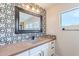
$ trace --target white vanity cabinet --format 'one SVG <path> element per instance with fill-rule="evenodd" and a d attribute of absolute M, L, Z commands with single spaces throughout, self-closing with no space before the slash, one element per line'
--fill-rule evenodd
<path fill-rule="evenodd" d="M 55 52 L 55 41 L 54 40 L 49 42 L 36 47 L 29 50 L 16 55 L 17 56 L 54 56 Z"/>
<path fill-rule="evenodd" d="M 55 52 L 55 41 L 51 41 L 51 42 L 46 43 L 37 47 L 30 50 L 30 56 L 54 56 Z"/>

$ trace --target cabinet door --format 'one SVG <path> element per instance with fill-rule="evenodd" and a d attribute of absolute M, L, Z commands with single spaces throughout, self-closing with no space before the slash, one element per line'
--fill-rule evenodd
<path fill-rule="evenodd" d="M 40 47 L 43 48 L 41 50 L 42 56 L 48 56 L 48 43 L 44 44 Z"/>
<path fill-rule="evenodd" d="M 45 50 L 45 48 L 42 50 L 41 51 L 42 56 L 48 56 L 48 49 L 46 48 Z"/>
<path fill-rule="evenodd" d="M 29 51 L 25 51 L 16 55 L 14 56 L 29 56 Z"/>
<path fill-rule="evenodd" d="M 48 49 L 47 51 L 48 45 L 48 43 L 41 45 L 30 50 L 31 57 L 32 56 L 47 56 L 48 54 Z"/>
<path fill-rule="evenodd" d="M 50 43 L 49 41 L 49 45 L 48 43 L 49 47 L 48 50 L 48 54 L 49 56 L 53 56 L 55 53 L 55 41 L 51 41 Z"/>
<path fill-rule="evenodd" d="M 31 55 L 37 52 L 41 51 L 41 46 L 38 46 L 32 49 L 30 49 L 30 55 Z"/>

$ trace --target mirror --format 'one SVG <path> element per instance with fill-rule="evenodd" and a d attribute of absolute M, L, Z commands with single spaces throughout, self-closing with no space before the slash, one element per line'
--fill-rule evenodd
<path fill-rule="evenodd" d="M 36 14 L 32 12 L 30 12 L 21 8 L 15 6 L 15 33 L 29 33 L 42 32 L 42 16 L 38 14 Z"/>
<path fill-rule="evenodd" d="M 19 12 L 19 30 L 40 30 L 40 24 L 41 26 L 40 21 L 40 17 L 38 17 L 31 15 L 25 13 Z"/>

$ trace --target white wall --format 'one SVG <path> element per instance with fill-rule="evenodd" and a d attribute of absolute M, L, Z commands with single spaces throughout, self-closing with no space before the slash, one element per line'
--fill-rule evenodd
<path fill-rule="evenodd" d="M 62 56 L 67 56 L 78 55 L 79 57 L 79 31 L 62 31 L 61 29 L 60 22 L 59 13 L 66 10 L 70 9 L 74 7 L 79 7 L 79 4 L 57 4 L 53 6 L 47 10 L 47 29 L 46 27 L 47 31 L 47 34 L 56 34 L 57 35 L 56 46 L 56 54 Z"/>

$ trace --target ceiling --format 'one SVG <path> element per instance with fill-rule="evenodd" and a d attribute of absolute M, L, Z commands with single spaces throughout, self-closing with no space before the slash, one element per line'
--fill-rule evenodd
<path fill-rule="evenodd" d="M 57 3 L 35 3 L 38 5 L 43 8 L 47 9 L 51 7 Z"/>

